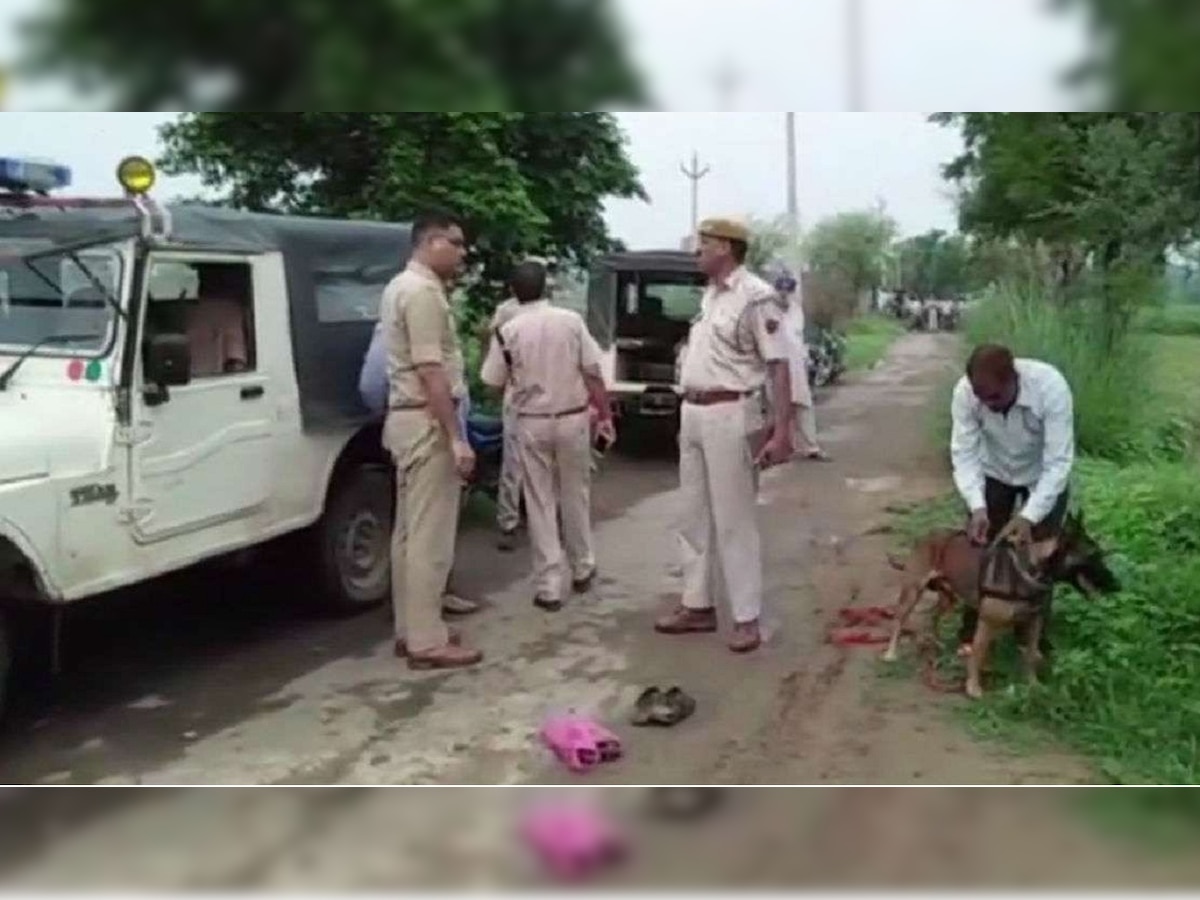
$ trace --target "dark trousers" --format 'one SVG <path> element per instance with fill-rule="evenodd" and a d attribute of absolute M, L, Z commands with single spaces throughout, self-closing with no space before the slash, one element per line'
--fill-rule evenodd
<path fill-rule="evenodd" d="M 1029 488 L 1011 486 L 988 477 L 985 482 L 985 501 L 988 518 L 988 541 L 991 542 L 1011 518 L 1018 505 L 1028 500 Z M 1068 507 L 1069 492 L 1064 490 L 1057 500 L 1049 515 L 1032 529 L 1033 540 L 1044 540 L 1061 531 Z M 973 638 L 978 618 L 978 611 L 964 605 L 962 625 L 959 634 L 960 644 L 969 643 Z M 1045 599 L 1045 613 L 1040 648 L 1043 656 L 1049 656 L 1051 648 L 1048 635 L 1051 612 L 1052 590 Z M 1016 628 L 1017 640 L 1022 640 L 1028 624 Z"/>

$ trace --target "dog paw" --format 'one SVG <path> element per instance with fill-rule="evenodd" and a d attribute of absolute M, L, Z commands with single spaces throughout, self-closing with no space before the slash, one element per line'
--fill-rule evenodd
<path fill-rule="evenodd" d="M 984 692 L 981 686 L 982 685 L 967 683 L 965 687 L 965 692 L 967 697 L 973 700 L 979 700 L 983 698 Z"/>
<path fill-rule="evenodd" d="M 882 659 L 884 662 L 891 663 L 896 662 L 898 658 L 898 654 L 895 648 L 888 648 L 882 655 Z"/>

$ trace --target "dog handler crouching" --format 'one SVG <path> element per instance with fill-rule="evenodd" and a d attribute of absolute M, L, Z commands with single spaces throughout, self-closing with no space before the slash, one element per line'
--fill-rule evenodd
<path fill-rule="evenodd" d="M 993 343 L 976 346 L 953 393 L 951 453 L 955 485 L 970 510 L 968 532 L 973 542 L 982 545 L 1002 536 L 1023 543 L 1050 538 L 1061 530 L 1068 506 L 1068 484 L 1074 460 L 1074 424 L 1072 392 L 1065 378 L 1053 365 L 1031 359 L 1015 359 L 1010 349 Z M 978 611 L 965 607 L 959 638 L 961 655 L 968 654 L 978 619 Z M 1044 629 L 1039 650 L 1048 657 L 1050 646 Z M 1045 602 L 1047 628 L 1050 620 L 1050 595 Z"/>

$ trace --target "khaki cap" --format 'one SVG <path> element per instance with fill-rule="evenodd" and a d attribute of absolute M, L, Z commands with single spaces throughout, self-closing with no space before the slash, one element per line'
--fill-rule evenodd
<path fill-rule="evenodd" d="M 698 229 L 700 235 L 733 241 L 750 242 L 750 232 L 746 225 L 731 218 L 709 218 L 701 222 Z"/>

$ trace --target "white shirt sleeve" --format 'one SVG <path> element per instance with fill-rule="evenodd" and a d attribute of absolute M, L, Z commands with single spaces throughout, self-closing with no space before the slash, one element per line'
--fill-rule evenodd
<path fill-rule="evenodd" d="M 1044 401 L 1044 441 L 1041 473 L 1021 513 L 1023 518 L 1035 525 L 1044 520 L 1068 485 L 1074 459 L 1073 399 L 1069 385 L 1060 373 L 1054 372 L 1052 377 L 1048 377 L 1043 389 L 1046 393 Z"/>
<path fill-rule="evenodd" d="M 982 429 L 974 409 L 974 400 L 968 380 L 964 376 L 955 387 L 951 404 L 952 428 L 950 447 L 954 481 L 960 495 L 971 511 L 985 508 L 984 477 L 982 454 Z"/>

